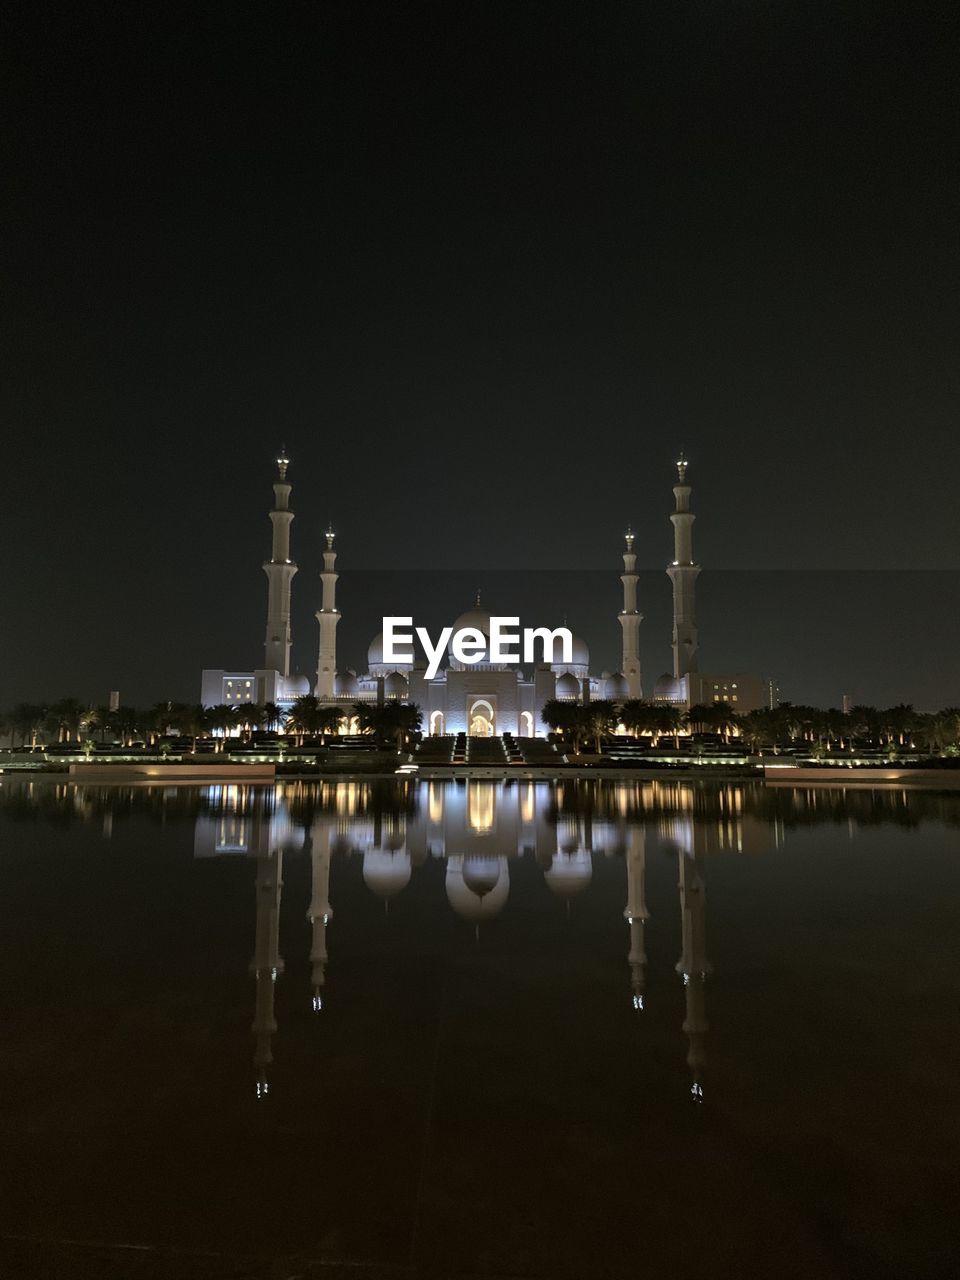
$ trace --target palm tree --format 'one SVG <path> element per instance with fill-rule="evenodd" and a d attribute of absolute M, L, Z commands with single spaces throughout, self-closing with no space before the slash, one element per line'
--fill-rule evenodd
<path fill-rule="evenodd" d="M 859 738 L 877 738 L 879 734 L 879 714 L 876 708 L 862 704 L 852 706 L 849 713 L 850 729 L 852 736 Z"/>
<path fill-rule="evenodd" d="M 648 702 L 642 699 L 628 699 L 622 705 L 620 712 L 620 720 L 626 729 L 635 736 L 654 730 L 655 708 Z"/>
<path fill-rule="evenodd" d="M 727 703 L 721 702 L 715 703 L 711 711 L 711 718 L 714 725 L 721 735 L 725 744 L 729 742 L 730 730 L 738 725 L 739 718 L 735 710 Z"/>
<path fill-rule="evenodd" d="M 47 716 L 46 708 L 38 704 L 18 703 L 13 708 L 10 718 L 12 730 L 19 734 L 21 742 L 21 747 L 25 747 L 28 737 L 32 748 L 37 745 L 37 736 Z"/>
<path fill-rule="evenodd" d="M 283 714 L 280 708 L 274 702 L 267 702 L 262 705 L 263 718 L 262 725 L 269 731 L 275 731 L 280 725 L 283 718 Z"/>
<path fill-rule="evenodd" d="M 584 735 L 593 737 L 597 754 L 601 753 L 602 737 L 615 729 L 620 719 L 615 703 L 608 700 L 597 700 L 581 705 L 578 709 L 578 727 Z"/>
<path fill-rule="evenodd" d="M 546 700 L 541 711 L 541 720 L 548 728 L 564 737 L 575 734 L 579 713 L 579 708 L 576 702 L 561 700 L 555 698 Z"/>
<path fill-rule="evenodd" d="M 157 737 L 167 732 L 174 724 L 174 704 L 168 701 L 155 704 L 148 710 L 143 711 L 137 718 L 137 722 L 134 726 L 134 731 L 138 729 L 145 734 L 151 744 L 155 743 Z M 121 713 L 131 709 L 120 708 Z"/>
<path fill-rule="evenodd" d="M 58 742 L 71 741 L 75 738 L 79 738 L 82 725 L 90 710 L 76 698 L 68 697 L 61 700 L 51 706 L 49 714 L 51 726 L 56 733 Z"/>
<path fill-rule="evenodd" d="M 340 724 L 343 718 L 343 711 L 336 705 L 319 706 L 317 721 L 318 727 L 324 741 L 327 734 L 336 734 L 339 730 Z"/>
<path fill-rule="evenodd" d="M 742 738 L 755 753 L 762 750 L 765 746 L 774 745 L 777 739 L 774 715 L 768 708 L 762 708 L 747 713 L 740 717 L 740 730 Z"/>
<path fill-rule="evenodd" d="M 371 702 L 358 702 L 353 705 L 352 716 L 356 721 L 359 734 L 364 735 L 372 735 L 377 733 L 380 724 L 379 707 L 377 703 Z"/>
<path fill-rule="evenodd" d="M 663 734 L 673 734 L 675 749 L 679 749 L 679 733 L 687 724 L 687 713 L 674 705 L 667 703 L 654 705 L 654 725 L 656 738 L 655 745 Z"/>
<path fill-rule="evenodd" d="M 217 751 L 222 750 L 230 730 L 237 725 L 243 710 L 239 705 L 217 704 L 206 709 L 205 723 L 213 732 L 221 735 L 217 745 Z"/>
<path fill-rule="evenodd" d="M 172 704 L 167 712 L 170 722 L 174 724 L 179 734 L 192 739 L 192 753 L 196 753 L 197 739 L 209 725 L 209 716 L 208 709 L 199 704 Z"/>
<path fill-rule="evenodd" d="M 715 722 L 714 717 L 714 705 L 698 703 L 691 706 L 687 714 L 689 728 L 691 732 L 702 733 L 712 728 Z"/>
<path fill-rule="evenodd" d="M 385 736 L 392 734 L 396 742 L 396 748 L 398 752 L 402 750 L 411 734 L 420 731 L 423 719 L 420 707 L 415 704 L 395 702 L 386 703 L 382 709 L 382 726 Z"/>
<path fill-rule="evenodd" d="M 287 719 L 286 727 L 298 736 L 298 746 L 302 746 L 304 737 L 319 732 L 321 723 L 321 709 L 317 696 L 308 694 L 299 696 L 294 702 Z"/>

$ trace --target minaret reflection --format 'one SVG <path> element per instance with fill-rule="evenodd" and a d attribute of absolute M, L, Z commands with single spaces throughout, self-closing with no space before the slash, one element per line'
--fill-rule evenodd
<path fill-rule="evenodd" d="M 627 830 L 627 845 L 625 854 L 627 885 L 627 903 L 624 914 L 630 928 L 630 946 L 628 957 L 631 973 L 632 999 L 634 1009 L 639 1012 L 644 1010 L 646 953 L 644 936 L 646 922 L 649 918 L 645 895 L 646 856 L 645 831 L 639 824 L 631 824 Z"/>
<path fill-rule="evenodd" d="M 323 1007 L 323 990 L 325 983 L 325 968 L 327 960 L 326 939 L 326 927 L 333 914 L 329 899 L 329 884 L 332 824 L 328 815 L 318 814 L 311 825 L 311 857 L 312 891 L 307 916 L 312 928 L 310 955 L 313 1011 L 319 1013 Z"/>
<path fill-rule="evenodd" d="M 688 1040 L 687 1062 L 691 1073 L 690 1094 L 696 1103 L 703 1101 L 703 1082 L 705 1063 L 705 1040 L 708 1029 L 705 1004 L 705 980 L 713 969 L 706 957 L 706 918 L 704 857 L 700 839 L 701 831 L 690 817 L 677 817 L 670 823 L 678 854 L 682 952 L 675 969 L 683 978 L 685 993 L 685 1015 L 683 1030 Z"/>
<path fill-rule="evenodd" d="M 255 1038 L 254 1064 L 258 1072 L 256 1091 L 258 1099 L 270 1093 L 266 1070 L 272 1063 L 272 1038 L 277 1029 L 274 1011 L 275 982 L 278 976 L 283 973 L 284 963 L 279 954 L 279 915 L 282 884 L 282 849 L 268 848 L 257 855 L 255 952 L 249 969 L 256 982 L 255 1014 L 252 1028 Z"/>

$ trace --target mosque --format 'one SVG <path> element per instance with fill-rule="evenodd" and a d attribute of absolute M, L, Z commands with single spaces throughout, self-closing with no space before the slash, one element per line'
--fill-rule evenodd
<path fill-rule="evenodd" d="M 621 634 L 621 663 L 618 672 L 591 674 L 588 645 L 574 634 L 570 660 L 535 665 L 530 671 L 519 665 L 489 662 L 486 653 L 470 665 L 457 660 L 452 650 L 434 679 L 426 680 L 427 661 L 415 655 L 408 662 L 385 662 L 382 631 L 369 644 L 365 673 L 339 665 L 336 630 L 341 616 L 336 604 L 337 562 L 334 531 L 326 531 L 322 560 L 317 676 L 313 689 L 306 677 L 291 675 L 291 592 L 298 565 L 290 558 L 291 486 L 287 478 L 289 459 L 281 449 L 274 489 L 272 554 L 263 566 L 268 582 L 264 668 L 249 671 L 205 669 L 202 674 L 201 701 L 204 706 L 272 703 L 287 711 L 298 696 L 314 693 L 323 706 L 343 706 L 342 731 L 355 732 L 354 704 L 392 700 L 415 703 L 422 711 L 425 734 L 544 736 L 541 712 L 550 699 L 582 703 L 603 699 L 619 702 L 643 698 L 639 638 L 642 616 L 638 606 L 635 535 L 628 529 L 622 554 L 622 608 L 617 616 Z M 695 584 L 701 567 L 693 560 L 691 496 L 686 460 L 680 456 L 674 488 L 674 558 L 666 570 L 673 586 L 673 673 L 656 680 L 651 700 L 687 709 L 694 704 L 725 702 L 741 713 L 769 704 L 768 684 L 760 675 L 704 674 L 698 669 L 698 636 L 695 615 Z M 491 619 L 477 599 L 473 608 L 457 617 L 452 629 L 473 628 L 489 637 Z"/>

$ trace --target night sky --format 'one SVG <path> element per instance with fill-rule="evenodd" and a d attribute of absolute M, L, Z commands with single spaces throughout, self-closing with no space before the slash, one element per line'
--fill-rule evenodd
<path fill-rule="evenodd" d="M 691 459 L 702 668 L 765 671 L 792 701 L 960 704 L 960 529 L 958 415 L 957 19 L 955 5 L 735 2 L 353 3 L 7 6 L 2 35 L 2 421 L 0 705 L 74 695 L 101 702 L 117 687 L 126 703 L 198 699 L 200 667 L 261 664 L 273 461 L 282 440 L 291 454 L 296 668 L 315 670 L 321 532 L 329 517 L 338 529 L 342 666 L 360 667 L 381 615 L 409 601 L 419 623 L 451 622 L 482 586 L 485 606 L 537 626 L 563 617 L 592 644 L 594 670 L 618 665 L 621 530 L 632 521 L 640 553 L 645 687 L 669 665 L 671 463 L 682 447 Z"/>

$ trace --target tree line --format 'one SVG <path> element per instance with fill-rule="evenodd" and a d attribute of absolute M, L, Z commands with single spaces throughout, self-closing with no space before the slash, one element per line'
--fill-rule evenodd
<path fill-rule="evenodd" d="M 891 753 L 907 748 L 945 756 L 960 754 L 960 707 L 948 707 L 932 713 L 919 712 L 906 703 L 884 709 L 860 704 L 846 712 L 784 702 L 775 708 L 739 713 L 726 703 L 693 706 L 688 711 L 672 704 L 633 699 L 619 703 L 601 699 L 585 704 L 553 699 L 543 705 L 542 723 L 580 751 L 584 742 L 592 742 L 598 751 L 603 737 L 613 734 L 621 724 L 627 732 L 657 745 L 666 737 L 679 746 L 680 734 L 714 734 L 727 743 L 736 737 L 755 751 L 789 745 L 808 745 L 815 754 L 869 747 Z M 384 743 L 396 742 L 399 748 L 422 729 L 422 712 L 418 706 L 394 700 L 327 706 L 313 695 L 302 695 L 286 714 L 273 703 L 205 706 L 165 701 L 146 708 L 91 706 L 73 697 L 46 704 L 20 703 L 0 715 L 0 735 L 12 749 L 52 743 L 129 744 L 141 741 L 152 746 L 171 733 L 186 738 L 235 735 L 247 740 L 259 731 L 292 734 L 301 745 L 304 739 L 338 733 L 342 724 Z"/>
<path fill-rule="evenodd" d="M 553 699 L 544 704 L 542 720 L 552 730 L 579 749 L 584 741 L 593 741 L 598 752 L 602 738 L 613 733 L 620 725 L 636 737 L 650 737 L 654 746 L 667 736 L 678 746 L 680 733 L 717 735 L 726 743 L 736 736 L 755 752 L 763 749 L 808 744 L 814 754 L 828 754 L 834 750 L 846 751 L 858 745 L 894 753 L 903 748 L 941 755 L 960 755 L 960 707 L 948 707 L 933 713 L 919 712 L 906 703 L 883 709 L 860 704 L 847 711 L 786 703 L 739 714 L 729 703 L 699 704 L 686 710 L 671 704 L 632 699 L 619 704 L 604 699 L 584 704 Z"/>
<path fill-rule="evenodd" d="M 397 741 L 398 747 L 421 728 L 422 714 L 416 706 L 389 701 L 383 704 L 361 703 L 345 706 L 323 706 L 314 695 L 304 695 L 295 700 L 288 714 L 274 703 L 221 704 L 208 707 L 197 704 L 164 702 L 145 707 L 120 706 L 114 710 L 106 706 L 91 706 L 73 697 L 46 704 L 19 703 L 0 716 L 0 738 L 5 738 L 10 748 L 69 743 L 129 746 L 137 741 L 153 746 L 172 734 L 191 739 L 195 747 L 197 738 L 237 736 L 249 742 L 255 732 L 289 733 L 302 745 L 304 738 L 337 733 L 343 720 L 351 721 L 359 734 L 370 735 L 383 742 Z"/>

